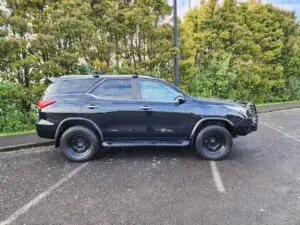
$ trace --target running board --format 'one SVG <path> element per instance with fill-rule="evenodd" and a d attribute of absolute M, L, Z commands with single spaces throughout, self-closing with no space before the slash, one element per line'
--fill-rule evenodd
<path fill-rule="evenodd" d="M 105 141 L 101 144 L 105 147 L 142 147 L 147 146 L 152 147 L 150 146 L 165 147 L 180 147 L 189 146 L 190 142 L 187 140 L 184 140 L 180 141 L 143 141 L 121 142 L 113 142 Z"/>

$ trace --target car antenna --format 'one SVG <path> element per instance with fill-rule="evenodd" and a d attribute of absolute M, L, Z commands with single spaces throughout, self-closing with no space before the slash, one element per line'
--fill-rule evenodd
<path fill-rule="evenodd" d="M 98 78 L 99 78 L 99 77 L 102 73 L 99 71 L 95 71 L 93 75 L 93 77 Z"/>

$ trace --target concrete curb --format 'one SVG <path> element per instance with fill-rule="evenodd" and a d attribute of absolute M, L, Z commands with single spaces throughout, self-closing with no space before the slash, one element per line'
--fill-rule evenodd
<path fill-rule="evenodd" d="M 22 149 L 35 147 L 46 146 L 50 146 L 55 144 L 55 141 L 53 140 L 46 140 L 48 141 L 43 141 L 37 142 L 27 143 L 15 145 L 0 147 L 0 152 L 14 151 Z M 277 111 L 290 109 L 295 108 L 300 108 L 300 102 L 298 103 L 289 103 L 277 105 L 263 106 L 258 106 L 257 109 L 259 114 L 264 113 L 272 112 Z"/>
<path fill-rule="evenodd" d="M 296 108 L 300 108 L 300 102 L 296 102 L 298 103 L 288 103 L 275 105 L 263 106 L 257 106 L 258 113 L 265 113 L 277 111 L 291 109 Z"/>
<path fill-rule="evenodd" d="M 23 144 L 15 145 L 0 147 L 0 152 L 4 152 L 13 151 L 29 148 L 36 147 L 47 146 L 54 145 L 55 143 L 55 141 L 51 140 L 52 141 L 41 142 L 31 143 L 27 143 Z"/>

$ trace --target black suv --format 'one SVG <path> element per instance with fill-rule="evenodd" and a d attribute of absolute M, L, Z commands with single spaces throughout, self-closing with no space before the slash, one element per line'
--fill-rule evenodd
<path fill-rule="evenodd" d="M 41 100 L 37 103 L 39 110 L 39 117 L 36 125 L 38 136 L 56 140 L 56 147 L 60 147 L 67 158 L 73 161 L 85 161 L 93 158 L 96 153 L 112 147 L 163 146 L 189 146 L 194 147 L 199 154 L 210 160 L 217 160 L 223 158 L 232 147 L 232 138 L 241 135 L 245 135 L 257 130 L 258 122 L 256 107 L 251 103 L 205 99 L 191 97 L 176 87 L 162 80 L 144 76 L 131 75 L 107 75 L 95 76 L 72 75 L 49 79 L 52 83 L 45 92 Z"/>

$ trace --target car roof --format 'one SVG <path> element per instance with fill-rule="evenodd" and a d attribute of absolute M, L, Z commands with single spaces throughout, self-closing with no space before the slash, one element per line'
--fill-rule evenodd
<path fill-rule="evenodd" d="M 96 75 L 67 75 L 56 77 L 52 77 L 47 79 L 51 81 L 52 82 L 62 81 L 65 80 L 70 80 L 87 79 L 92 79 L 115 78 L 147 78 L 156 79 L 154 78 L 149 76 L 139 75 L 104 75 L 100 75 L 94 74 Z"/>

